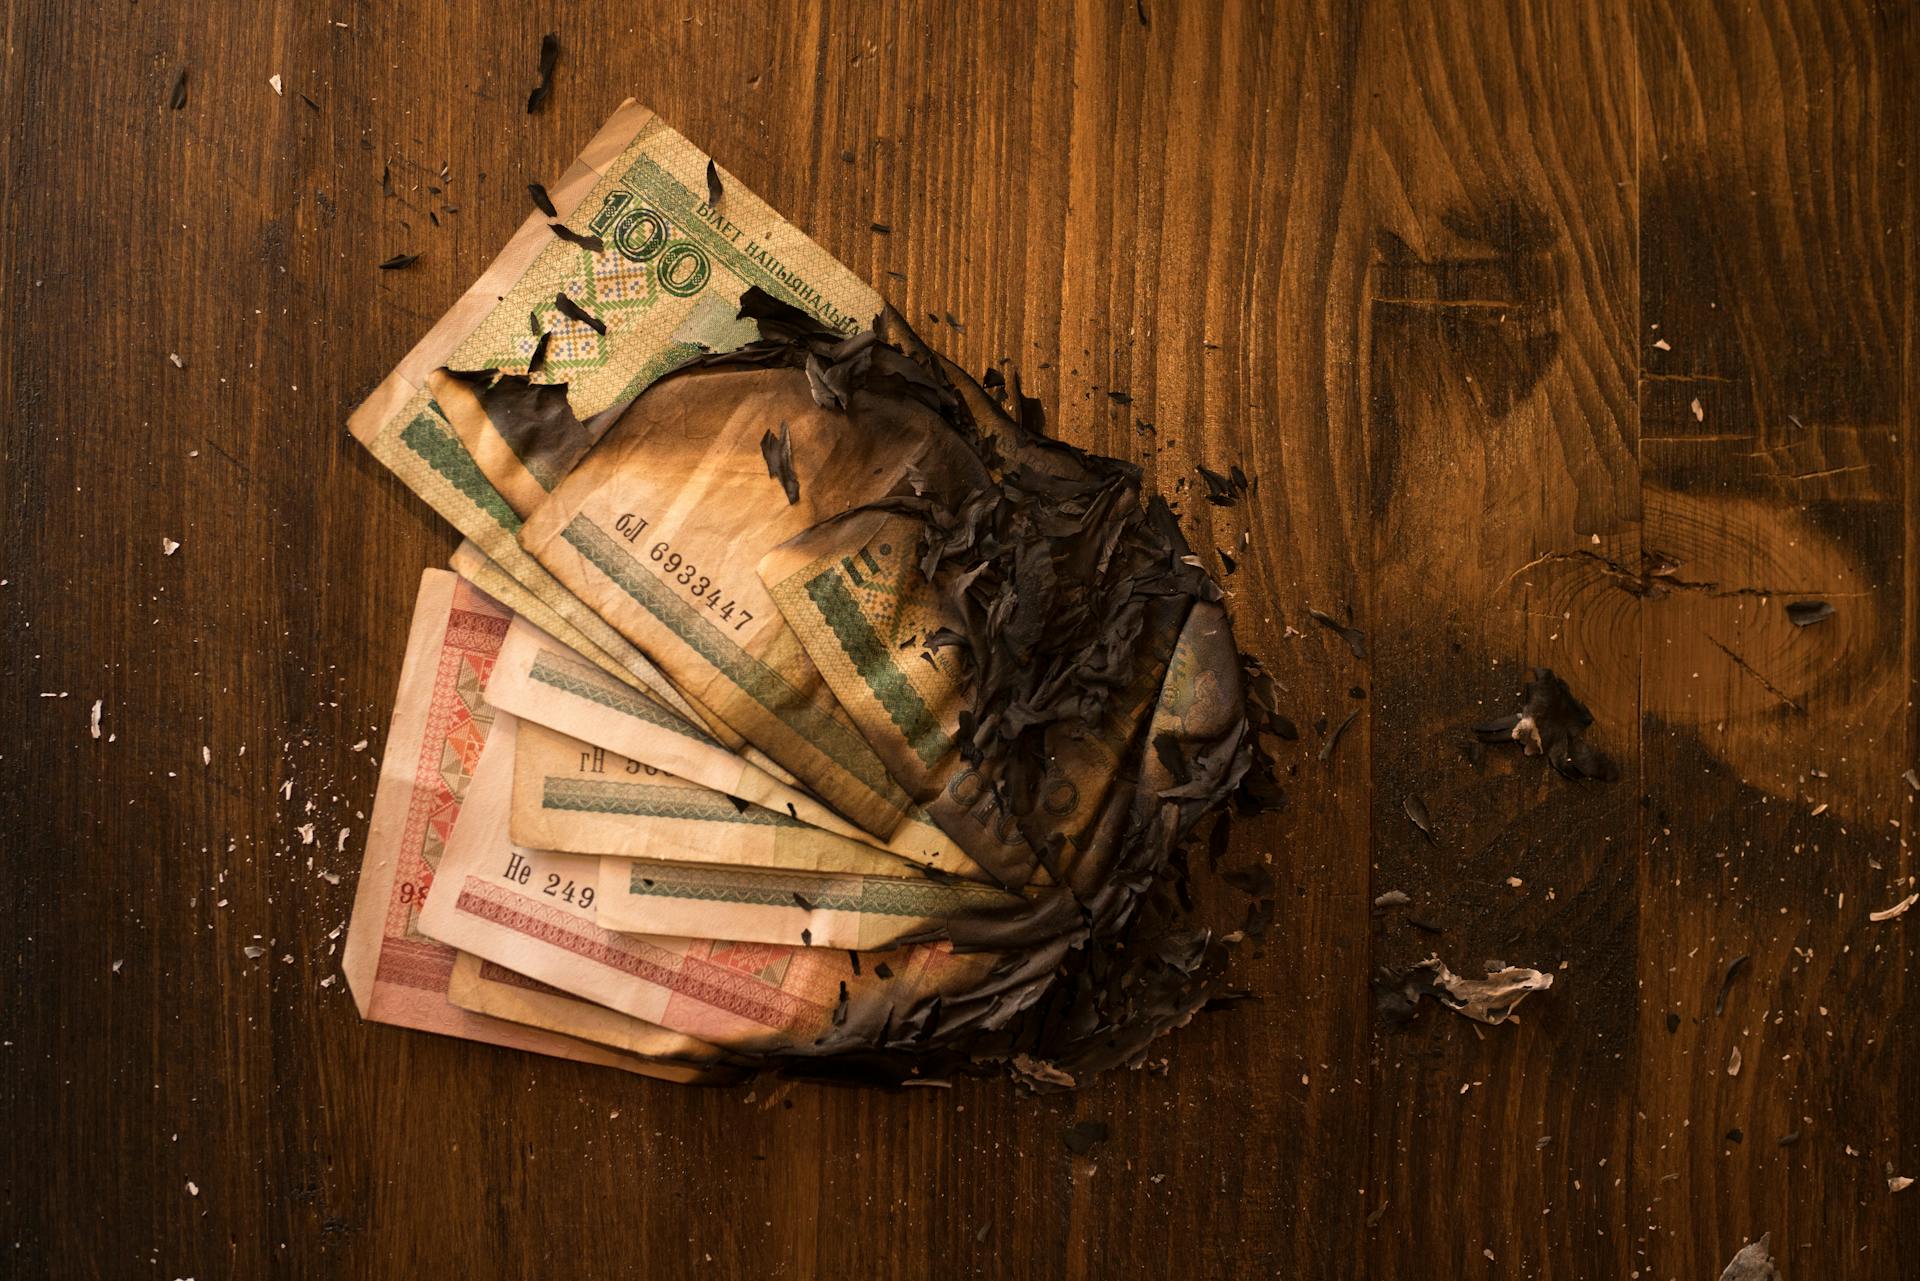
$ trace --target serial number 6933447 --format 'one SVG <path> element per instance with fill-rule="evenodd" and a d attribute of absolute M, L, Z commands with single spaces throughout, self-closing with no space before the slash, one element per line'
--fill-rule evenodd
<path fill-rule="evenodd" d="M 737 632 L 753 620 L 754 612 L 737 606 L 735 598 L 726 595 L 710 576 L 700 573 L 698 566 L 673 549 L 668 541 L 659 540 L 646 547 L 648 560 L 662 577 L 684 589 L 698 603 L 704 605 L 724 622 L 731 623 Z M 618 516 L 614 529 L 637 548 L 644 545 L 640 539 L 651 523 L 648 519 L 631 512 Z"/>

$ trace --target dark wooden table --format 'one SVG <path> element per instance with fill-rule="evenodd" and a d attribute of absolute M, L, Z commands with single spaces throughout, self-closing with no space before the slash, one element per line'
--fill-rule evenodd
<path fill-rule="evenodd" d="M 9 0 L 0 78 L 4 431 L 4 932 L 11 954 L 0 1027 L 6 1158 L 0 1271 L 25 1276 L 1712 1278 L 1743 1240 L 1768 1231 L 1788 1279 L 1912 1277 L 1920 1259 L 1920 1190 L 1890 1194 L 1888 1173 L 1920 1176 L 1920 917 L 1868 920 L 1914 887 L 1916 554 L 1915 9 L 1865 0 L 1274 4 L 894 5 L 76 4 Z M 456 539 L 345 434 L 345 415 L 467 285 L 604 116 L 635 94 L 900 303 L 967 366 L 1011 358 L 1072 441 L 1141 460 L 1204 548 L 1246 546 L 1230 584 L 1243 642 L 1281 679 L 1303 738 L 1286 748 L 1288 811 L 1237 829 L 1240 855 L 1271 854 L 1279 924 L 1240 969 L 1258 1001 L 1204 1017 L 1167 1043 L 1165 1067 L 1038 1100 L 991 1081 L 897 1095 L 806 1087 L 693 1090 L 360 1022 L 338 956 L 416 580 Z M 1434 952 L 1465 973 L 1494 958 L 1551 970 L 1556 986 L 1497 1029 L 1431 1009 L 1403 1028 L 1375 1013 L 1369 975 Z M 1513 708 L 1530 664 L 1567 677 L 1622 777 L 1574 784 L 1515 751 L 1475 749 L 1469 726 Z M 1194 467 L 1238 461 L 1259 480 L 1253 500 L 1229 510 L 1201 502 Z M 526 114 L 540 35 L 562 44 L 551 102 Z M 1113 1137 L 1081 1157 L 1061 1137 L 1075 1119 L 1107 1121 Z M 345 852 L 300 843 L 305 821 L 356 833 Z M 1364 630 L 1364 658 L 1309 616 L 1314 607 Z M 1784 605 L 1811 598 L 1837 612 L 1797 629 Z"/>

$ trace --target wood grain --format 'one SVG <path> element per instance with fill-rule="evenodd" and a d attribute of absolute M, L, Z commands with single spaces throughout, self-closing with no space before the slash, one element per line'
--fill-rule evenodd
<path fill-rule="evenodd" d="M 0 1115 L 9 1133 L 0 1270 L 22 1276 L 1706 1277 L 1767 1230 L 1787 1277 L 1898 1278 L 1920 1257 L 1920 1190 L 1889 1194 L 1886 1170 L 1920 1176 L 1919 916 L 1865 919 L 1913 889 L 1915 549 L 1915 15 L 1871 0 L 1446 0 L 1135 3 L 822 5 L 141 4 L 114 11 L 6 0 L 0 72 L 2 489 L 0 826 L 13 980 L 0 993 Z M 1277 924 L 1238 969 L 1257 1000 L 1202 1017 L 1166 1044 L 1165 1063 L 1064 1098 L 1022 1099 L 997 1081 L 888 1094 L 776 1084 L 698 1091 L 360 1023 L 337 962 L 416 578 L 455 538 L 345 436 L 345 414 L 472 279 L 604 115 L 638 95 L 890 297 L 963 364 L 1017 367 L 1062 437 L 1139 461 L 1205 549 L 1227 549 L 1240 641 L 1275 673 L 1302 739 L 1279 746 L 1288 810 L 1234 827 L 1230 860 L 1270 867 Z M 1404 1026 L 1374 1012 L 1370 977 L 1433 951 L 1465 974 L 1492 958 L 1552 970 L 1556 986 L 1494 1029 L 1431 1008 Z M 1552 666 L 1591 707 L 1619 780 L 1577 784 L 1467 731 L 1515 705 L 1529 666 Z M 1205 504 L 1193 468 L 1241 462 L 1260 486 L 1236 508 Z M 549 104 L 524 113 L 543 32 L 563 47 Z M 1107 1121 L 1113 1137 L 1084 1157 L 1061 1141 L 1074 1119 Z M 1786 601 L 1829 599 L 1834 618 L 1795 629 Z M 1309 609 L 1366 632 L 1360 658 Z"/>

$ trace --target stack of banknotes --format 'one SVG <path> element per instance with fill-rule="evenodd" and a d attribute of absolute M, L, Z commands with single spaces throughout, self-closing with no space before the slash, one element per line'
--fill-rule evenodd
<path fill-rule="evenodd" d="M 837 1056 L 891 1080 L 985 1058 L 1059 1085 L 1086 1067 L 1138 1060 L 1146 1042 L 1202 1005 L 1221 964 L 1219 938 L 1162 912 L 1152 891 L 1174 844 L 1241 779 L 1249 750 L 1241 667 L 1224 614 L 1193 557 L 1155 551 L 1170 534 L 1138 504 L 1126 476 L 1019 434 L 1020 399 L 944 382 L 939 359 L 871 331 L 885 305 L 871 289 L 643 107 L 623 105 L 484 273 L 351 418 L 354 436 L 464 536 L 447 569 L 422 576 L 350 928 L 345 971 L 363 1017 L 691 1082 Z M 1107 527 L 1084 572 L 1126 588 L 1098 654 L 1057 661 L 1074 677 L 981 722 L 981 670 L 965 641 L 1034 614 L 1035 593 L 1060 592 L 1061 631 L 1098 629 L 1084 597 L 1057 586 L 1063 563 L 1016 556 L 1026 608 L 968 622 L 967 577 L 929 546 L 936 525 L 952 548 L 981 535 L 925 496 L 936 479 L 987 473 L 942 435 L 962 414 L 1005 425 L 1004 457 L 1026 460 L 1020 506 L 988 478 L 967 522 L 1040 523 L 1055 547 Z M 1000 740 L 1046 743 L 1019 765 L 993 756 Z M 1124 930 L 1143 931 L 1123 964 L 1099 955 Z M 1047 637 L 1027 634 L 1018 653 L 1045 654 Z"/>

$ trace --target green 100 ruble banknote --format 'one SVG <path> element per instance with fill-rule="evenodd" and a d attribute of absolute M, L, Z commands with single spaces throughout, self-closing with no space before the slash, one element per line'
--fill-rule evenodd
<path fill-rule="evenodd" d="M 549 194 L 557 218 L 531 214 L 496 260 L 353 414 L 349 428 L 398 477 L 453 524 L 515 587 L 501 591 L 504 602 L 542 620 L 580 651 L 609 657 L 629 682 L 738 747 L 739 737 L 675 688 L 647 659 L 520 548 L 520 524 L 625 404 L 662 375 L 702 351 L 730 350 L 756 337 L 755 326 L 738 318 L 739 297 L 755 286 L 851 334 L 869 322 L 882 305 L 876 293 L 649 111 L 629 100 L 605 124 Z M 564 384 L 568 410 L 546 437 L 503 437 L 456 374 L 484 370 L 527 376 L 530 396 L 546 385 Z"/>

